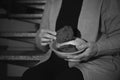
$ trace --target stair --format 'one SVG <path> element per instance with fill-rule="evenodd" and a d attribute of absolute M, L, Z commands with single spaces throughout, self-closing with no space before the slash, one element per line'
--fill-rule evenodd
<path fill-rule="evenodd" d="M 0 26 L 1 24 L 0 31 L 0 49 L 1 53 L 0 56 L 0 60 L 38 60 L 40 54 L 42 54 L 43 53 L 35 54 L 35 55 L 31 56 L 33 57 L 29 56 L 29 54 L 24 56 L 22 55 L 23 53 L 26 54 L 29 52 L 34 54 L 37 50 L 37 53 L 39 52 L 38 51 L 35 45 L 35 43 L 36 31 L 40 28 L 41 18 L 42 20 L 42 15 L 44 11 L 44 7 L 46 3 L 46 0 L 8 0 L 10 1 L 5 0 L 1 0 L 0 3 L 1 4 L 0 9 Z M 17 55 L 13 54 L 16 53 L 21 53 L 21 54 Z"/>

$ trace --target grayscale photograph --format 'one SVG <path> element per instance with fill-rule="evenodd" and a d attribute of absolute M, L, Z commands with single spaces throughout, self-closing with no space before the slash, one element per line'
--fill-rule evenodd
<path fill-rule="evenodd" d="M 0 0 L 0 80 L 120 80 L 120 0 Z"/>

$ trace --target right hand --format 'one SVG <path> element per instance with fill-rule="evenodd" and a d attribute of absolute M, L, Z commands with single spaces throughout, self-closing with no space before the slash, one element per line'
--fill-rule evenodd
<path fill-rule="evenodd" d="M 54 40 L 56 40 L 56 33 L 57 32 L 44 29 L 41 29 L 40 34 L 39 32 L 40 44 L 43 46 L 45 46 L 52 42 Z"/>

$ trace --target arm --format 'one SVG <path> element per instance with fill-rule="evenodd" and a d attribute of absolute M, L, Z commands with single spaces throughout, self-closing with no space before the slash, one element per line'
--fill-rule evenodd
<path fill-rule="evenodd" d="M 104 56 L 117 54 L 120 50 L 120 15 L 117 3 L 116 1 L 118 0 L 103 0 L 105 1 L 102 7 L 101 18 L 102 22 L 102 26 L 101 31 L 104 36 L 105 34 L 105 38 L 103 39 L 99 38 L 101 39 L 95 42 L 88 42 L 82 45 L 84 45 L 88 47 L 82 54 L 79 54 L 69 55 L 66 60 L 71 61 L 79 61 L 88 60 L 93 57 L 100 56 Z M 110 2 L 111 1 L 113 2 Z"/>
<path fill-rule="evenodd" d="M 43 45 L 41 45 L 41 36 L 43 36 L 43 34 L 42 33 L 44 33 L 45 29 L 49 29 L 49 12 L 50 12 L 50 6 L 51 5 L 50 2 L 51 2 L 51 0 L 48 0 L 47 3 L 45 4 L 44 12 L 43 12 L 42 20 L 41 21 L 39 30 L 37 31 L 37 34 L 35 39 L 36 40 L 36 45 L 38 49 L 42 50 L 45 54 L 49 49 L 48 45 L 45 45 L 43 46 Z M 43 29 L 44 29 L 44 30 Z M 43 31 L 43 32 L 42 32 Z M 47 31 L 46 32 L 47 32 Z"/>
<path fill-rule="evenodd" d="M 98 52 L 97 55 L 111 55 L 111 54 L 113 55 L 118 52 L 120 51 L 120 14 L 119 9 L 120 11 L 117 0 L 107 0 L 103 0 L 106 1 L 104 4 L 103 3 L 102 14 L 101 12 L 102 16 L 101 14 L 102 20 L 102 27 L 105 27 L 103 28 L 102 29 L 102 33 L 106 35 L 106 39 L 102 40 L 99 40 L 97 43 L 98 48 Z M 106 3 L 109 3 L 111 4 L 107 5 L 109 6 L 106 6 Z M 106 2 L 108 1 L 109 1 L 109 2 Z M 110 2 L 110 1 L 111 1 L 111 3 Z"/>

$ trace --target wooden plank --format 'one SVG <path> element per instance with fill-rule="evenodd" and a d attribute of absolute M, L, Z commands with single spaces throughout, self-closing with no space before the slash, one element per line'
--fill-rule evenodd
<path fill-rule="evenodd" d="M 46 8 L 42 5 L 29 5 L 29 7 L 31 7 L 39 9 L 43 9 Z"/>
<path fill-rule="evenodd" d="M 8 39 L 0 38 L 0 46 L 4 46 L 13 47 L 22 47 L 26 48 L 33 47 L 34 49 L 35 45 L 35 44 L 25 42 L 13 40 Z"/>
<path fill-rule="evenodd" d="M 35 37 L 36 35 L 36 33 L 18 33 L 16 32 L 17 33 L 12 32 L 14 33 L 7 32 L 9 33 L 6 32 L 2 32 L 4 33 L 0 33 L 0 37 Z"/>
<path fill-rule="evenodd" d="M 39 55 L 37 56 L 0 56 L 0 60 L 40 60 L 41 58 L 41 56 Z"/>
<path fill-rule="evenodd" d="M 34 51 L 35 49 L 35 47 L 9 47 L 8 46 L 7 51 Z"/>
<path fill-rule="evenodd" d="M 41 13 L 42 14 L 38 13 L 40 14 L 14 14 L 8 15 L 12 18 L 34 18 L 38 19 L 42 17 L 43 14 Z"/>
<path fill-rule="evenodd" d="M 18 20 L 30 23 L 39 24 L 41 23 L 41 19 L 18 19 L 17 17 L 17 21 Z"/>
<path fill-rule="evenodd" d="M 20 0 L 17 2 L 24 3 L 46 3 L 46 0 Z"/>
<path fill-rule="evenodd" d="M 31 31 L 35 32 L 36 30 L 35 24 L 21 21 L 12 19 L 0 19 L 0 32 L 33 32 Z"/>
<path fill-rule="evenodd" d="M 36 50 L 33 50 L 35 51 L 5 51 L 1 53 L 3 54 L 0 54 L 0 60 L 23 60 L 21 61 L 26 60 L 40 60 L 40 59 L 45 57 L 41 56 L 45 54 L 39 50 L 40 51 Z"/>

